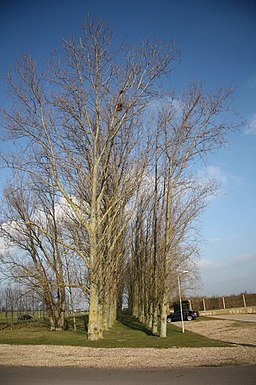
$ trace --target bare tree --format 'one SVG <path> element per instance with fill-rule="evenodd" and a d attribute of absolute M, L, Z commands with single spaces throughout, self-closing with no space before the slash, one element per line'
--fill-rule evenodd
<path fill-rule="evenodd" d="M 112 34 L 104 22 L 89 19 L 84 23 L 83 34 L 77 42 L 73 39 L 64 42 L 64 53 L 62 57 L 56 56 L 51 63 L 52 76 L 47 79 L 37 72 L 35 62 L 27 57 L 17 66 L 18 84 L 9 76 L 9 83 L 12 94 L 15 98 L 15 106 L 5 113 L 6 128 L 15 138 L 22 137 L 26 147 L 23 146 L 23 161 L 18 164 L 14 158 L 12 166 L 40 176 L 41 184 L 53 187 L 65 200 L 72 212 L 75 225 L 87 233 L 88 245 L 84 250 L 80 244 L 65 245 L 79 254 L 86 264 L 89 276 L 90 304 L 88 338 L 95 341 L 103 336 L 102 320 L 103 314 L 102 289 L 106 280 L 104 272 L 114 274 L 117 265 L 121 254 L 116 248 L 123 235 L 126 224 L 122 223 L 121 230 L 115 225 L 115 235 L 110 229 L 118 212 L 122 213 L 131 196 L 132 186 L 123 194 L 128 181 L 136 183 L 139 168 L 137 158 L 143 152 L 138 148 L 134 150 L 139 135 L 141 114 L 148 102 L 157 91 L 156 80 L 168 70 L 177 53 L 173 44 L 169 45 L 143 41 L 140 47 L 129 49 L 124 45 L 118 49 L 112 44 Z M 116 185 L 110 184 L 110 176 L 115 166 Z M 106 262 L 111 261 L 111 269 L 105 269 Z M 118 189 L 123 192 L 116 195 Z M 119 161 L 114 160 L 116 154 Z"/>
<path fill-rule="evenodd" d="M 224 136 L 231 126 L 216 118 L 227 110 L 227 105 L 232 90 L 220 89 L 213 93 L 208 94 L 199 86 L 192 84 L 179 100 L 179 106 L 177 111 L 177 103 L 171 103 L 163 108 L 159 115 L 159 126 L 162 133 L 162 151 L 163 179 L 164 189 L 163 193 L 164 225 L 163 231 L 164 235 L 162 254 L 162 272 L 164 279 L 164 284 L 160 303 L 161 307 L 161 327 L 160 336 L 166 337 L 166 316 L 168 307 L 170 274 L 177 258 L 177 252 L 189 232 L 194 221 L 198 216 L 205 204 L 205 199 L 213 190 L 212 186 L 192 182 L 192 167 L 194 163 L 204 157 L 210 152 L 223 144 Z"/>
<path fill-rule="evenodd" d="M 41 295 L 46 306 L 52 330 L 64 330 L 65 312 L 66 302 L 64 265 L 62 258 L 62 250 L 60 245 L 61 231 L 57 223 L 56 204 L 54 193 L 49 193 L 44 192 L 42 198 L 42 190 L 40 198 L 38 192 L 36 200 L 34 193 L 34 186 L 27 186 L 26 188 L 20 183 L 17 187 L 11 186 L 5 189 L 5 195 L 7 208 L 5 220 L 0 230 L 1 235 L 10 245 L 9 255 L 2 256 L 1 261 L 9 266 L 11 276 L 18 281 L 24 282 Z"/>
<path fill-rule="evenodd" d="M 138 309 L 138 302 L 132 303 L 135 307 L 134 314 L 144 320 L 147 309 L 151 309 L 151 314 L 145 317 L 150 320 L 148 324 L 152 329 L 155 335 L 158 331 L 158 316 L 160 316 L 160 337 L 166 337 L 166 318 L 169 306 L 170 293 L 175 290 L 178 272 L 187 268 L 198 254 L 198 235 L 196 225 L 196 221 L 207 203 L 207 198 L 215 192 L 215 184 L 199 180 L 196 173 L 196 169 L 201 159 L 205 159 L 208 153 L 223 145 L 226 133 L 233 127 L 231 123 L 224 121 L 222 114 L 228 111 L 228 106 L 231 90 L 220 89 L 210 93 L 203 90 L 202 86 L 192 83 L 186 92 L 179 96 L 174 94 L 163 102 L 159 109 L 157 121 L 151 120 L 151 133 L 155 141 L 150 159 L 152 163 L 148 165 L 147 174 L 152 177 L 147 179 L 151 197 L 144 209 L 137 211 L 134 242 L 134 256 L 131 260 L 131 269 L 133 278 L 131 291 L 135 297 L 138 292 L 141 300 L 146 297 L 149 304 L 143 306 L 143 317 Z M 145 285 L 147 267 L 149 265 L 152 278 L 151 285 Z M 143 240 L 149 239 L 151 245 L 150 252 L 147 246 L 148 242 Z M 150 286 L 150 292 L 145 296 L 144 290 Z M 151 226 L 147 225 L 147 220 L 151 222 Z M 141 262 L 142 254 L 145 261 Z"/>
<path fill-rule="evenodd" d="M 38 188 L 39 204 L 46 216 L 46 224 L 36 223 L 30 215 L 31 204 L 24 207 L 25 200 L 10 190 L 6 196 L 14 197 L 15 207 L 23 222 L 15 242 L 23 247 L 24 239 L 29 240 L 26 250 L 35 255 L 34 267 L 37 271 L 40 260 L 38 252 L 51 262 L 54 258 L 54 281 L 61 299 L 65 297 L 65 275 L 61 253 L 68 255 L 69 267 L 73 258 L 79 257 L 83 263 L 86 274 L 84 288 L 89 298 L 89 312 L 88 339 L 95 340 L 102 338 L 104 329 L 110 328 L 116 316 L 118 302 L 120 307 L 124 283 L 124 270 L 127 265 L 134 278 L 128 284 L 134 314 L 151 327 L 155 335 L 158 331 L 158 314 L 161 319 L 160 337 L 166 337 L 166 318 L 173 274 L 182 266 L 190 261 L 196 250 L 193 241 L 194 222 L 205 205 L 205 199 L 212 190 L 209 186 L 196 183 L 193 168 L 196 162 L 223 144 L 225 135 L 230 126 L 222 117 L 232 90 L 220 89 L 214 92 L 206 92 L 201 85 L 191 84 L 182 95 L 171 94 L 161 105 L 157 119 L 152 119 L 147 126 L 144 118 L 159 100 L 160 77 L 169 72 L 177 55 L 176 45 L 145 41 L 137 48 L 130 48 L 125 45 L 117 46 L 107 25 L 103 21 L 87 18 L 80 39 L 65 40 L 63 53 L 54 56 L 46 73 L 39 72 L 34 61 L 26 56 L 17 66 L 15 76 L 8 76 L 10 92 L 14 100 L 13 106 L 3 114 L 6 131 L 21 147 L 21 153 L 8 156 L 7 165 L 28 176 Z M 61 228 L 56 220 L 56 205 L 61 201 L 66 210 Z M 41 240 L 42 236 L 47 242 L 47 251 Z M 130 256 L 127 256 L 126 244 L 129 245 Z M 142 197 L 146 184 L 149 191 Z M 68 287 L 74 286 L 68 276 Z M 60 302 L 59 308 L 63 310 L 64 303 Z"/>

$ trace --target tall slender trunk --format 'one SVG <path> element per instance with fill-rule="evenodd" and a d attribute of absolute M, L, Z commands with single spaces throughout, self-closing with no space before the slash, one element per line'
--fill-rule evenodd
<path fill-rule="evenodd" d="M 161 316 L 160 335 L 161 338 L 166 338 L 167 334 L 167 309 L 168 301 L 167 299 L 168 297 L 165 292 L 163 295 L 163 298 L 161 304 Z"/>
<path fill-rule="evenodd" d="M 153 299 L 152 310 L 152 331 L 153 335 L 158 335 L 158 268 L 157 264 L 158 244 L 158 135 L 157 137 L 155 157 L 155 164 L 154 187 L 154 195 L 153 218 L 153 265 L 152 288 L 152 295 Z"/>
<path fill-rule="evenodd" d="M 152 333 L 153 335 L 157 335 L 158 333 L 158 307 L 156 303 L 154 303 L 152 307 Z"/>
<path fill-rule="evenodd" d="M 97 217 L 98 219 L 97 210 L 97 192 L 98 172 L 97 155 L 96 142 L 95 138 L 94 149 L 94 162 L 92 173 L 92 186 L 90 226 L 89 234 L 90 244 L 90 264 L 91 264 L 89 277 L 90 279 L 90 297 L 89 310 L 88 333 L 88 339 L 92 341 L 97 341 L 99 337 L 98 310 L 99 312 L 99 290 L 97 282 L 100 277 L 97 277 L 97 268 L 95 271 L 95 266 L 97 266 L 97 261 L 99 257 L 98 253 L 97 240 Z"/>
<path fill-rule="evenodd" d="M 88 339 L 92 341 L 97 341 L 99 337 L 98 332 L 98 290 L 97 286 L 94 282 L 90 282 L 90 295 L 89 312 L 88 333 Z"/>
<path fill-rule="evenodd" d="M 99 301 L 98 308 L 98 339 L 103 339 L 103 328 L 104 330 L 103 321 L 103 304 L 102 297 Z"/>
<path fill-rule="evenodd" d="M 66 288 L 62 287 L 60 289 L 60 297 L 58 305 L 58 311 L 56 323 L 56 330 L 61 331 L 63 331 L 65 328 L 65 321 L 66 303 L 66 296 L 65 289 Z"/>
<path fill-rule="evenodd" d="M 171 219 L 172 197 L 172 174 L 173 172 L 171 160 L 168 168 L 167 185 L 166 193 L 165 216 L 165 233 L 163 263 L 163 271 L 164 281 L 162 297 L 160 307 L 161 305 L 161 320 L 160 333 L 160 337 L 165 338 L 167 335 L 167 313 L 168 297 L 169 299 L 168 292 L 169 288 L 168 286 L 168 282 L 170 263 L 170 241 L 171 237 L 170 237 L 172 229 Z"/>
<path fill-rule="evenodd" d="M 76 319 L 76 315 L 74 309 L 74 301 L 73 296 L 72 289 L 69 285 L 70 300 L 71 308 L 72 317 L 73 321 L 73 330 L 75 331 L 77 330 Z"/>

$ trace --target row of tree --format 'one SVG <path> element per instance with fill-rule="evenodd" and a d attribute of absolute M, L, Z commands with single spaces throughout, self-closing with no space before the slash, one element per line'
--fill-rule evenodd
<path fill-rule="evenodd" d="M 5 186 L 2 210 L 1 235 L 7 244 L 0 260 L 5 264 L 5 273 L 40 293 L 48 313 L 52 329 L 63 329 L 68 291 L 72 302 L 72 290 L 79 288 L 89 302 L 88 338 L 93 341 L 103 337 L 103 332 L 112 326 L 126 296 L 131 313 L 162 337 L 166 337 L 166 319 L 170 294 L 175 288 L 177 271 L 188 269 L 195 272 L 193 261 L 198 252 L 196 220 L 215 188 L 212 182 L 199 179 L 196 172 L 200 160 L 224 143 L 224 137 L 231 125 L 224 120 L 222 114 L 227 111 L 231 90 L 223 88 L 207 93 L 200 84 L 191 83 L 184 92 L 168 91 L 170 77 L 165 77 L 166 82 L 161 84 L 160 79 L 172 72 L 178 53 L 174 43 L 168 44 L 144 40 L 139 47 L 131 48 L 124 44 L 118 46 L 105 22 L 87 18 L 80 39 L 65 40 L 63 52 L 54 55 L 45 71 L 39 71 L 34 60 L 25 55 L 17 65 L 15 73 L 8 76 L 9 92 L 8 104 L 2 114 L 2 124 L 10 144 L 7 153 L 1 155 L 5 165 L 13 169 L 12 180 Z"/>
<path fill-rule="evenodd" d="M 0 311 L 4 314 L 6 319 L 11 313 L 11 317 L 14 318 L 14 313 L 16 313 L 16 317 L 17 319 L 17 314 L 21 315 L 29 311 L 33 313 L 37 310 L 39 312 L 43 310 L 43 304 L 40 298 L 38 297 L 36 292 L 26 292 L 22 290 L 22 288 L 17 285 L 13 286 L 9 285 L 8 286 L 0 287 Z"/>
<path fill-rule="evenodd" d="M 36 319 L 46 318 L 49 319 L 49 314 L 46 310 L 45 304 L 42 295 L 41 291 L 31 285 L 25 285 L 23 281 L 22 285 L 17 283 L 11 284 L 4 284 L 0 286 L 0 321 L 9 323 L 11 321 L 12 325 L 16 321 L 19 316 L 25 315 L 29 315 Z M 73 293 L 71 298 L 69 291 L 66 292 L 66 315 L 70 320 L 75 331 L 77 330 L 77 312 L 85 311 L 83 309 L 78 309 L 78 306 L 84 298 L 78 293 Z M 66 320 L 65 328 L 68 328 L 69 324 Z M 76 303 L 76 309 L 74 306 Z"/>

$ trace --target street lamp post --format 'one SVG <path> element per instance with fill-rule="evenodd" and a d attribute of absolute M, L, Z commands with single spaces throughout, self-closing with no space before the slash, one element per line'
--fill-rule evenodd
<path fill-rule="evenodd" d="M 181 292 L 180 277 L 184 274 L 188 273 L 188 271 L 186 270 L 184 271 L 183 271 L 177 274 L 178 284 L 179 299 L 180 303 L 181 318 L 182 332 L 183 334 L 185 330 L 184 329 L 184 325 L 183 312 L 182 301 Z"/>

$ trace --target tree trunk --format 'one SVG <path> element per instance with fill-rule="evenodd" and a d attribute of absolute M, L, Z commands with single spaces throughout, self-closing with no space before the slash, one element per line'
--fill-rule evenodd
<path fill-rule="evenodd" d="M 91 341 L 97 341 L 99 337 L 98 328 L 98 291 L 97 286 L 95 283 L 91 282 L 90 287 L 90 305 L 89 312 L 88 333 L 88 339 Z"/>
<path fill-rule="evenodd" d="M 152 325 L 152 334 L 154 335 L 158 335 L 158 311 L 157 306 L 154 306 L 153 310 Z"/>
<path fill-rule="evenodd" d="M 167 334 L 167 297 L 165 294 L 161 304 L 161 318 L 160 333 L 160 337 L 162 338 L 166 338 Z"/>
<path fill-rule="evenodd" d="M 100 300 L 98 306 L 98 339 L 103 339 L 103 309 L 102 300 Z"/>

